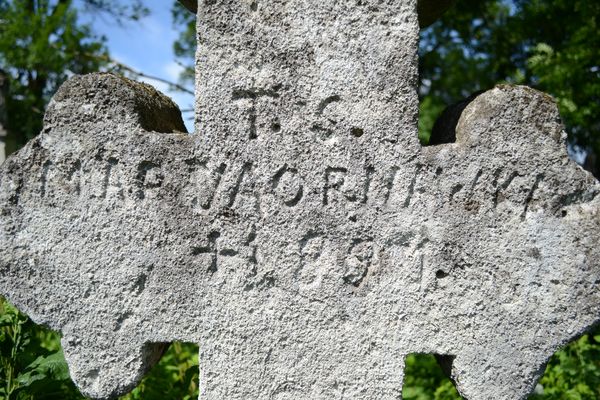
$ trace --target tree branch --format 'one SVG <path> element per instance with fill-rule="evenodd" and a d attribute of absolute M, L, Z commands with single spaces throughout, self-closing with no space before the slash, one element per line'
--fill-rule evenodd
<path fill-rule="evenodd" d="M 126 71 L 136 77 L 141 77 L 153 80 L 164 83 L 175 89 L 188 94 L 195 95 L 194 91 L 182 85 L 168 80 L 163 78 L 151 75 L 144 73 L 124 64 L 117 61 L 106 55 L 99 56 L 97 55 L 88 55 L 90 57 L 107 62 L 113 66 L 109 67 L 109 71 L 116 71 L 121 70 Z"/>
<path fill-rule="evenodd" d="M 113 60 L 110 61 L 118 68 L 115 69 L 121 69 L 129 72 L 135 76 L 149 79 L 164 83 L 180 91 L 193 95 L 195 94 L 193 91 L 177 83 L 172 82 L 163 78 L 147 74 L 136 70 L 128 66 Z"/>

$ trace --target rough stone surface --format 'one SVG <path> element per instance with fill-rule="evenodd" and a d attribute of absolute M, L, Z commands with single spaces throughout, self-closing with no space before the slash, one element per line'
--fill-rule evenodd
<path fill-rule="evenodd" d="M 445 12 L 456 3 L 456 0 L 417 0 L 418 6 L 419 24 L 421 28 L 425 28 L 435 22 Z M 196 14 L 198 9 L 198 0 L 179 0 L 180 3 L 192 13 Z M 252 3 L 258 8 L 258 1 L 253 1 Z"/>
<path fill-rule="evenodd" d="M 6 126 L 7 122 L 6 99 L 8 88 L 8 81 L 7 76 L 4 71 L 0 70 L 0 165 L 4 162 L 6 155 L 6 139 L 7 133 Z"/>
<path fill-rule="evenodd" d="M 90 75 L 69 80 L 51 102 L 42 134 L 0 167 L 0 291 L 32 318 L 62 332 L 64 349 L 74 381 L 90 397 L 107 398 L 129 390 L 159 357 L 166 342 L 177 340 L 200 343 L 201 399 L 400 399 L 405 356 L 413 351 L 443 355 L 460 392 L 468 399 L 523 399 L 531 391 L 551 354 L 598 320 L 600 273 L 599 183 L 568 159 L 557 107 L 548 96 L 524 87 L 501 86 L 480 95 L 465 108 L 457 125 L 456 143 L 424 148 L 418 143 L 416 82 L 418 26 L 415 0 L 386 2 L 246 1 L 205 2 L 199 10 L 197 135 L 186 135 L 171 102 L 147 87 L 110 75 Z"/>

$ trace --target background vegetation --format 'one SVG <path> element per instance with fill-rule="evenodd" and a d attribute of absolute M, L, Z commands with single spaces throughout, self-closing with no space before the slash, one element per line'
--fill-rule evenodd
<path fill-rule="evenodd" d="M 587 166 L 597 174 L 600 169 L 600 59 L 600 2 L 584 0 L 458 0 L 456 5 L 437 22 L 422 31 L 420 52 L 421 96 L 419 135 L 426 144 L 434 122 L 445 106 L 502 82 L 530 85 L 551 94 L 556 98 L 568 132 L 571 149 L 587 155 Z M 71 75 L 115 68 L 106 47 L 104 38 L 79 22 L 78 12 L 106 13 L 121 24 L 131 24 L 148 13 L 141 0 L 126 3 L 109 0 L 81 0 L 76 6 L 71 0 L 0 0 L 0 73 L 8 78 L 9 86 L 6 102 L 9 116 L 7 126 L 9 152 L 15 151 L 41 130 L 41 122 L 45 106 L 60 84 Z M 37 325 L 0 297 L 0 399 L 83 399 L 69 378 L 58 334 Z M 600 330 L 596 329 L 572 343 L 553 357 L 531 399 L 600 399 Z M 195 399 L 198 395 L 198 349 L 196 345 L 175 343 L 137 388 L 122 399 Z M 407 358 L 403 398 L 415 400 L 447 400 L 460 398 L 453 385 L 444 375 L 432 355 L 412 355 Z M 173 9 L 174 24 L 182 33 L 174 48 L 179 61 L 188 64 L 179 84 L 186 86 L 193 82 L 194 17 L 175 3 Z"/>

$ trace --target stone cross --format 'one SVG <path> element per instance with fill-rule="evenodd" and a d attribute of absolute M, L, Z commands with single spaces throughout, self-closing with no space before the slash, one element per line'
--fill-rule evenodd
<path fill-rule="evenodd" d="M 526 87 L 499 86 L 479 96 L 463 112 L 456 128 L 457 143 L 422 148 L 417 139 L 417 56 L 418 26 L 416 1 L 205 0 L 198 9 L 196 135 L 186 135 L 176 105 L 147 85 L 104 73 L 73 78 L 61 88 L 49 105 L 42 133 L 0 167 L 0 292 L 36 321 L 61 331 L 64 350 L 74 382 L 91 398 L 108 398 L 130 390 L 161 355 L 165 343 L 176 340 L 199 343 L 202 399 L 400 399 L 405 355 L 415 352 L 439 354 L 462 395 L 469 399 L 524 399 L 534 386 L 551 354 L 599 320 L 600 292 L 600 184 L 566 157 L 565 136 L 553 99 Z"/>

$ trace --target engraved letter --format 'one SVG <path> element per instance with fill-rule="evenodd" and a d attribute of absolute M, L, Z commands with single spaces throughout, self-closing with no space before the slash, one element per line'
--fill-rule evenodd
<path fill-rule="evenodd" d="M 285 166 L 279 170 L 273 179 L 273 189 L 275 193 L 284 203 L 287 207 L 294 207 L 299 203 L 303 196 L 303 187 L 301 179 L 298 174 L 297 170 L 288 168 L 289 167 Z"/>

